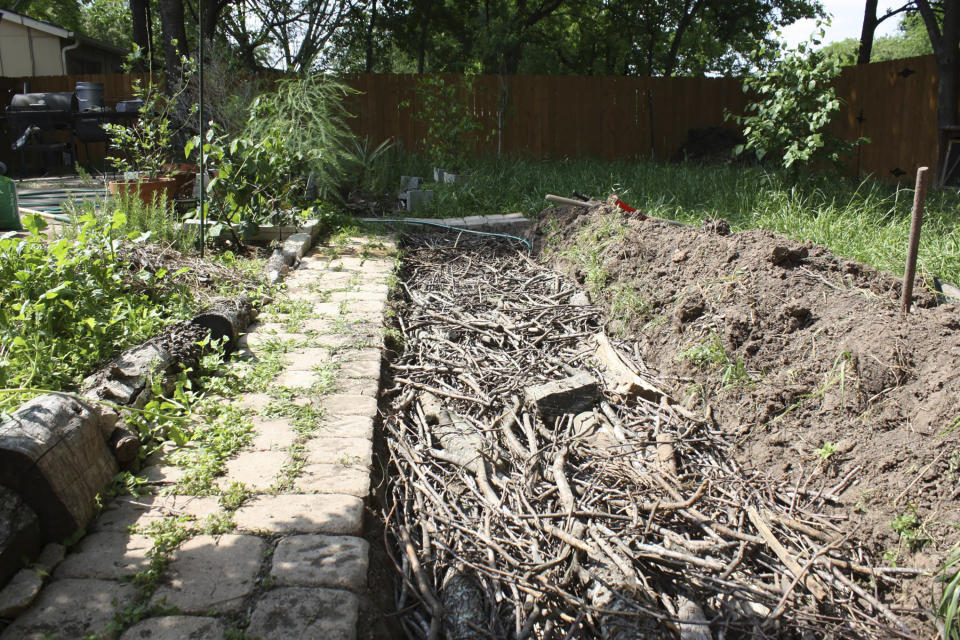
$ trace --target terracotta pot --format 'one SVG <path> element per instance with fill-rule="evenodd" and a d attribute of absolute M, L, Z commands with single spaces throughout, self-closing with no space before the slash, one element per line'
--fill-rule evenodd
<path fill-rule="evenodd" d="M 199 165 L 183 163 L 177 164 L 169 164 L 163 165 L 163 169 L 168 172 L 169 176 L 173 178 L 176 183 L 176 194 L 185 197 L 191 197 L 196 176 L 199 172 Z"/>
<path fill-rule="evenodd" d="M 111 195 L 124 195 L 128 197 L 136 196 L 146 205 L 152 205 L 161 195 L 165 196 L 168 202 L 172 202 L 176 193 L 176 183 L 173 178 L 165 177 L 152 178 L 154 179 L 145 178 L 138 181 L 133 180 L 127 181 L 112 181 L 107 184 Z"/>

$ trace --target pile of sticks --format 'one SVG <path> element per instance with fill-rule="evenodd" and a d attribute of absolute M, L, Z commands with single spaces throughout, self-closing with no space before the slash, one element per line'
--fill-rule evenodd
<path fill-rule="evenodd" d="M 878 567 L 843 527 L 843 519 L 825 513 L 831 487 L 777 486 L 737 467 L 729 453 L 731 446 L 707 416 L 695 415 L 673 401 L 644 369 L 635 346 L 613 345 L 603 334 L 603 316 L 568 279 L 543 267 L 506 242 L 428 235 L 411 238 L 403 283 L 408 305 L 398 321 L 406 346 L 392 366 L 393 383 L 385 426 L 392 466 L 386 526 L 396 546 L 389 550 L 400 574 L 396 605 L 409 638 L 651 638 L 914 637 L 909 627 L 882 599 L 909 570 Z M 588 406 L 546 413 L 530 401 L 530 387 L 585 374 L 597 381 L 599 392 Z"/>

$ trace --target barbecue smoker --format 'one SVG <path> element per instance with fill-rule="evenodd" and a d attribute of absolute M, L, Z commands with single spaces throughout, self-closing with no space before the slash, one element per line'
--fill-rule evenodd
<path fill-rule="evenodd" d="M 122 120 L 130 120 L 137 117 L 137 106 L 131 102 L 119 103 L 124 109 L 104 108 L 102 83 L 78 83 L 76 92 L 25 93 L 14 95 L 6 111 L 12 149 L 19 152 L 21 176 L 25 177 L 27 170 L 27 151 L 41 154 L 43 171 L 51 166 L 72 164 L 77 161 L 77 143 L 106 142 L 108 138 L 102 124 Z"/>
<path fill-rule="evenodd" d="M 76 160 L 76 148 L 73 132 L 73 117 L 79 110 L 76 95 L 71 92 L 53 92 L 49 93 L 27 93 L 14 95 L 7 110 L 8 127 L 14 151 L 19 151 L 22 177 L 26 175 L 26 152 L 37 152 L 42 154 L 44 170 L 50 165 L 69 164 Z"/>

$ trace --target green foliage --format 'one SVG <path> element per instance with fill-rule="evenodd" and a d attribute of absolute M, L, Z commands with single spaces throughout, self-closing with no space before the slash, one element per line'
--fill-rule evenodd
<path fill-rule="evenodd" d="M 0 238 L 0 281 L 5 283 L 0 292 L 0 388 L 42 388 L 54 390 L 75 387 L 81 378 L 97 365 L 123 348 L 152 336 L 168 322 L 179 319 L 189 306 L 188 293 L 179 287 L 169 285 L 167 272 L 133 272 L 117 255 L 126 221 L 121 213 L 105 221 L 86 214 L 78 220 L 79 228 L 76 237 L 48 241 L 42 234 L 43 220 L 36 216 L 27 216 L 23 223 L 32 233 L 28 238 Z M 0 410 L 8 410 L 23 398 L 5 395 L 0 397 Z"/>
<path fill-rule="evenodd" d="M 889 524 L 900 537 L 901 544 L 906 546 L 911 550 L 918 550 L 931 540 L 924 532 L 922 523 L 919 517 L 915 506 L 911 505 L 908 511 L 902 513 L 896 516 Z"/>
<path fill-rule="evenodd" d="M 825 33 L 823 26 L 818 22 L 819 35 L 813 34 L 809 41 L 791 50 L 784 42 L 773 46 L 763 42 L 753 54 L 758 71 L 744 80 L 743 92 L 751 92 L 757 97 L 746 106 L 747 115 L 737 116 L 728 113 L 742 128 L 747 143 L 737 146 L 736 153 L 753 150 L 761 161 L 767 159 L 788 169 L 826 160 L 839 163 L 842 156 L 852 151 L 863 139 L 853 142 L 844 141 L 829 133 L 827 127 L 840 108 L 841 102 L 830 82 L 841 73 L 838 61 L 815 49 Z"/>
<path fill-rule="evenodd" d="M 938 618 L 942 621 L 944 630 L 943 637 L 947 640 L 960 640 L 960 597 L 960 547 L 954 547 L 949 554 L 943 565 L 939 568 L 935 575 L 935 584 L 941 585 L 941 593 L 939 601 L 936 607 Z"/>
<path fill-rule="evenodd" d="M 421 143 L 427 154 L 437 167 L 453 171 L 463 170 L 477 142 L 487 139 L 490 133 L 484 126 L 471 103 L 475 92 L 475 75 L 467 73 L 459 85 L 447 82 L 444 78 L 437 76 L 422 78 L 417 85 L 417 94 L 419 101 L 419 111 L 414 115 L 426 125 L 426 133 Z"/>
<path fill-rule="evenodd" d="M 136 121 L 133 125 L 113 123 L 103 125 L 110 138 L 112 148 L 121 153 L 107 158 L 117 170 L 128 172 L 144 172 L 148 178 L 156 178 L 162 172 L 164 164 L 171 162 L 175 155 L 175 137 L 179 132 L 172 116 L 189 84 L 185 81 L 195 72 L 195 63 L 185 58 L 181 62 L 181 77 L 177 85 L 181 88 L 171 96 L 166 95 L 152 73 L 147 75 L 145 81 L 136 79 L 133 86 L 134 97 L 144 100 Z M 135 60 L 139 52 L 135 52 L 129 60 Z M 196 106 L 192 104 L 191 113 L 195 112 Z"/>
<path fill-rule="evenodd" d="M 251 221 L 257 224 L 290 224 L 297 215 L 296 210 L 320 199 L 336 197 L 353 158 L 350 149 L 355 140 L 346 123 L 348 116 L 342 100 L 352 92 L 342 82 L 317 74 L 279 82 L 276 91 L 261 95 L 251 105 L 245 130 L 240 136 L 232 137 L 211 127 L 204 142 L 204 151 L 210 165 L 217 169 L 217 176 L 207 185 L 211 198 L 211 218 L 233 223 Z M 197 150 L 200 140 L 197 136 L 184 147 L 188 159 Z"/>
<path fill-rule="evenodd" d="M 826 463 L 836 452 L 837 447 L 836 443 L 825 442 L 819 449 L 817 449 L 816 453 L 820 458 L 822 462 Z"/>
<path fill-rule="evenodd" d="M 695 345 L 679 353 L 676 358 L 681 361 L 688 360 L 699 368 L 711 368 L 720 371 L 721 384 L 725 387 L 732 387 L 749 385 L 752 381 L 742 357 L 732 358 L 726 351 L 719 336 L 714 333 L 709 341 Z"/>

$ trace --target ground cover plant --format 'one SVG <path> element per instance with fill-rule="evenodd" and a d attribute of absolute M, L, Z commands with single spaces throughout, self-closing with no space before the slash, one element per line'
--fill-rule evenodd
<path fill-rule="evenodd" d="M 912 181 L 909 187 L 871 178 L 853 179 L 833 174 L 808 174 L 796 176 L 752 166 L 683 164 L 647 161 L 483 159 L 474 164 L 465 183 L 429 185 L 437 193 L 432 204 L 415 213 L 424 217 L 456 217 L 519 211 L 534 218 L 545 207 L 544 194 L 571 195 L 574 191 L 601 198 L 616 191 L 623 201 L 649 215 L 698 224 L 709 217 L 725 219 L 734 230 L 765 229 L 801 241 L 823 245 L 838 255 L 855 259 L 896 274 L 903 274 L 913 195 Z M 929 191 L 919 258 L 919 272 L 960 284 L 960 195 L 953 191 Z M 409 175 L 429 176 L 430 164 L 425 158 L 409 158 L 402 171 Z"/>

